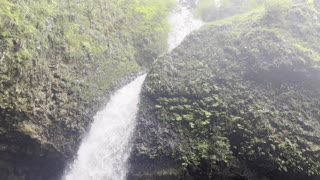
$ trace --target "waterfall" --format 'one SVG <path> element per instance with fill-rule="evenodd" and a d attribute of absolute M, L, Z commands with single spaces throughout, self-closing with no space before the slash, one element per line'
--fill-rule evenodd
<path fill-rule="evenodd" d="M 195 19 L 192 13 L 193 8 L 185 5 L 189 3 L 182 0 L 177 0 L 179 1 L 177 4 L 176 8 L 171 12 L 169 17 L 170 31 L 168 38 L 168 42 L 169 50 L 170 51 L 179 45 L 188 34 L 194 30 L 200 28 L 203 24 L 202 20 Z"/>
<path fill-rule="evenodd" d="M 77 159 L 74 161 L 69 170 L 63 178 L 65 180 L 123 180 L 126 178 L 127 162 L 131 148 L 129 142 L 135 126 L 135 116 L 137 111 L 141 87 L 146 75 L 142 75 L 121 89 L 115 92 L 106 107 L 95 115 L 93 123 L 87 137 L 83 141 L 81 144 L 77 154 Z"/>
<path fill-rule="evenodd" d="M 215 4 L 216 7 L 219 8 L 221 7 L 221 0 L 214 0 Z"/>
<path fill-rule="evenodd" d="M 129 157 L 131 149 L 129 142 L 135 126 L 135 116 L 138 109 L 139 95 L 141 87 L 146 75 L 144 75 L 139 77 L 126 86 L 119 90 L 111 97 L 110 101 L 104 109 L 96 114 L 90 130 L 87 136 L 81 144 L 74 162 L 72 163 L 62 179 L 65 180 L 125 180 L 127 172 L 127 161 Z M 190 8 L 186 8 L 182 3 L 178 3 L 175 11 L 170 14 L 170 20 L 171 30 L 168 41 L 170 51 L 181 43 L 185 36 L 189 34 L 193 30 L 199 28 L 202 24 L 202 22 L 194 19 Z"/>

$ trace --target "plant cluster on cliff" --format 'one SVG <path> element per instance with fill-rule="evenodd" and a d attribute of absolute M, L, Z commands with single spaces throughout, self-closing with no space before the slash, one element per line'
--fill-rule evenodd
<path fill-rule="evenodd" d="M 38 156 L 55 152 L 65 152 L 74 151 L 76 146 L 95 112 L 105 101 L 111 91 L 119 86 L 124 78 L 137 73 L 150 64 L 156 56 L 167 49 L 166 37 L 168 30 L 167 17 L 173 1 L 138 0 L 23 0 L 0 0 L 0 117 L 1 121 L 0 144 L 11 148 L 5 149 L 3 153 L 9 153 L 14 160 L 9 160 L 19 165 L 15 156 L 24 153 L 29 145 L 36 149 L 49 149 L 49 152 L 42 152 L 32 151 L 28 156 Z M 10 173 L 14 169 L 7 164 L 7 168 Z M 25 176 L 21 172 L 19 176 Z M 31 138 L 32 143 L 28 143 Z"/>
<path fill-rule="evenodd" d="M 155 158 L 157 162 L 169 157 L 175 159 L 178 165 L 166 168 L 184 169 L 184 174 L 179 171 L 175 172 L 177 178 L 218 179 L 318 179 L 320 174 L 320 121 L 319 105 L 320 55 L 319 43 L 320 13 L 311 2 L 302 2 L 289 4 L 278 1 L 268 1 L 263 10 L 259 9 L 242 15 L 211 23 L 186 38 L 179 47 L 169 54 L 163 55 L 154 63 L 151 71 L 148 75 L 143 89 L 138 131 L 136 135 L 134 160 L 151 161 Z M 167 167 L 162 164 L 160 168 Z"/>

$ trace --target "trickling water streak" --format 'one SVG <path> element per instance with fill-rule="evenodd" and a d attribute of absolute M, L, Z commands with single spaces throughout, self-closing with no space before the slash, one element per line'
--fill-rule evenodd
<path fill-rule="evenodd" d="M 135 118 L 138 108 L 139 96 L 142 84 L 146 76 L 146 75 L 138 77 L 138 78 L 126 86 L 119 90 L 111 97 L 110 101 L 104 109 L 96 114 L 88 136 L 83 141 L 78 151 L 77 158 L 70 168 L 70 171 L 64 176 L 63 180 L 123 180 L 126 178 L 127 168 L 127 160 L 129 156 L 131 148 L 129 144 L 130 138 L 135 126 Z"/>

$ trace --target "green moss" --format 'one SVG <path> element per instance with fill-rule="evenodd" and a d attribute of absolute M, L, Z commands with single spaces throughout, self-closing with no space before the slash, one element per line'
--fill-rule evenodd
<path fill-rule="evenodd" d="M 45 153 L 40 156 L 53 157 L 62 165 L 61 160 L 69 158 L 71 150 L 76 150 L 80 141 L 95 113 L 105 103 L 111 92 L 118 88 L 130 78 L 134 77 L 141 71 L 145 70 L 147 65 L 152 63 L 153 59 L 166 50 L 166 34 L 168 30 L 167 17 L 172 1 L 140 0 L 71 0 L 63 2 L 56 0 L 40 0 L 34 1 L 24 0 L 18 1 L 0 0 L 0 116 L 4 117 L 2 126 L 9 130 L 3 138 L 10 137 L 10 142 L 14 143 L 23 141 L 28 135 L 32 145 L 35 149 L 45 149 Z M 29 158 L 39 159 L 40 153 Z M 148 7 L 143 11 L 137 11 L 142 7 Z M 25 144 L 17 144 L 21 150 Z M 144 45 L 143 41 L 148 43 L 143 47 L 136 44 Z M 150 7 L 158 7 L 155 12 Z M 152 53 L 146 53 L 152 48 Z"/>
<path fill-rule="evenodd" d="M 316 108 L 320 97 L 318 89 L 319 73 L 318 50 L 319 32 L 314 31 L 320 24 L 311 20 L 313 15 L 318 13 L 306 3 L 298 4 L 285 4 L 284 10 L 278 20 L 269 17 L 270 7 L 260 7 L 250 12 L 208 24 L 190 36 L 177 48 L 171 53 L 160 57 L 155 63 L 145 82 L 142 101 L 147 103 L 140 108 L 147 110 L 143 114 L 152 123 L 156 122 L 156 127 L 160 129 L 166 128 L 171 130 L 165 133 L 154 130 L 157 138 L 150 140 L 150 144 L 144 139 L 153 127 L 148 125 L 146 129 L 140 129 L 142 142 L 148 144 L 149 149 L 156 147 L 164 147 L 155 152 L 150 150 L 152 154 L 157 154 L 158 158 L 169 157 L 175 159 L 188 173 L 197 172 L 205 177 L 214 177 L 229 178 L 243 177 L 255 179 L 276 178 L 278 174 L 289 179 L 293 176 L 301 177 L 307 179 L 314 175 L 320 175 L 317 147 L 317 140 L 320 136 L 318 122 L 319 114 Z M 157 104 L 159 108 L 149 110 L 147 101 L 151 104 Z M 167 139 L 158 143 L 158 139 Z M 174 145 L 165 142 L 174 142 Z M 251 172 L 247 174 L 242 172 Z"/>
<path fill-rule="evenodd" d="M 68 77 L 67 83 L 70 91 L 78 91 L 84 94 L 84 99 L 91 101 L 96 97 L 101 96 L 110 90 L 116 80 L 140 69 L 142 65 L 148 64 L 154 57 L 166 50 L 165 37 L 158 36 L 159 33 L 167 34 L 168 28 L 166 20 L 172 1 L 159 2 L 154 0 L 134 1 L 114 1 L 106 3 L 102 1 L 97 2 L 91 1 L 71 1 L 67 4 L 54 1 L 42 1 L 26 1 L 13 2 L 1 1 L 0 8 L 1 55 L 2 61 L 8 69 L 5 75 L 12 82 L 16 82 L 15 74 L 20 74 L 25 82 L 29 77 L 34 84 L 23 83 L 23 88 L 32 90 L 34 86 L 45 87 L 49 83 L 60 87 L 57 76 Z M 136 46 L 137 41 L 142 35 L 148 42 L 148 47 L 160 50 L 151 54 L 148 58 L 142 57 L 147 50 L 140 46 Z M 3 91 L 9 91 L 14 87 L 1 84 Z M 3 103 L 9 104 L 14 101 L 6 96 Z M 44 76 L 49 79 L 41 80 L 40 75 L 43 71 L 47 71 Z M 93 89 L 99 89 L 99 93 L 95 95 L 90 95 Z M 20 65 L 11 64 L 13 58 Z M 80 80 L 84 83 L 82 88 L 78 83 Z M 58 67 L 66 64 L 65 68 Z"/>
<path fill-rule="evenodd" d="M 35 139 L 37 141 L 41 142 L 41 137 L 40 133 L 42 132 L 37 132 L 40 128 L 38 127 L 34 124 L 26 122 L 23 122 L 18 124 L 18 131 L 22 132 L 23 133 L 31 138 Z"/>

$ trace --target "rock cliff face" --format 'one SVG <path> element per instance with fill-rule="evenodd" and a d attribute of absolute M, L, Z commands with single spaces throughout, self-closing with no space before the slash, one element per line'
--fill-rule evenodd
<path fill-rule="evenodd" d="M 136 76 L 153 58 L 166 49 L 166 23 L 165 19 L 168 12 L 168 3 L 149 0 L 142 1 L 128 0 L 79 0 L 70 0 L 66 1 L 54 0 L 47 0 L 31 1 L 27 0 L 17 1 L 1 0 L 0 5 L 0 179 L 19 180 L 44 180 L 57 179 L 66 164 L 75 154 L 80 141 L 95 113 L 106 102 L 110 93 Z M 160 7 L 155 11 L 149 13 L 153 6 Z M 163 17 L 154 20 L 152 16 Z"/>
<path fill-rule="evenodd" d="M 137 128 L 134 141 L 135 146 L 131 159 L 132 164 L 128 179 L 315 179 L 319 179 L 320 171 L 320 50 L 320 14 L 311 4 L 301 3 L 288 7 L 260 10 L 209 24 L 187 37 L 179 47 L 157 59 L 146 79 L 143 89 Z"/>

